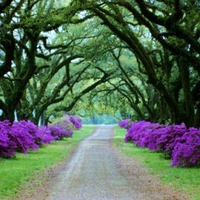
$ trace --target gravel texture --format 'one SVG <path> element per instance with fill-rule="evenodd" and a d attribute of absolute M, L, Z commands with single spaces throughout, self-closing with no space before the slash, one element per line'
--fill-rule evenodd
<path fill-rule="evenodd" d="M 72 155 L 63 162 L 58 165 L 48 169 L 44 173 L 39 179 L 32 182 L 30 184 L 26 189 L 27 193 L 20 196 L 17 200 L 95 200 L 189 200 L 190 198 L 178 191 L 176 191 L 169 185 L 162 186 L 162 185 L 157 177 L 151 175 L 146 168 L 134 160 L 124 156 L 112 146 L 113 126 L 105 125 L 107 126 L 97 126 L 93 134 L 82 141 Z M 31 190 L 30 185 L 34 187 L 37 191 Z M 37 185 L 38 182 L 42 184 Z"/>

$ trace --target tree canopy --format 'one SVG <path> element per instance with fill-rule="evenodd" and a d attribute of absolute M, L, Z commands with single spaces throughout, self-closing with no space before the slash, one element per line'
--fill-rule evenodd
<path fill-rule="evenodd" d="M 90 114 L 89 107 L 96 105 L 102 109 L 101 101 L 109 114 L 113 114 L 117 111 L 121 113 L 121 117 L 129 117 L 135 120 L 148 120 L 152 122 L 158 121 L 164 123 L 179 123 L 183 122 L 188 126 L 200 126 L 200 81 L 199 77 L 200 51 L 200 31 L 199 12 L 200 6 L 199 1 L 171 0 L 137 0 L 133 1 L 125 0 L 112 0 L 94 1 L 88 0 L 60 1 L 52 0 L 48 1 L 42 0 L 3 0 L 0 4 L 0 99 L 1 119 L 7 119 L 14 120 L 14 113 L 17 113 L 18 119 L 30 119 L 36 122 L 46 113 L 46 118 L 61 112 L 73 112 L 82 106 L 85 111 L 85 115 Z"/>

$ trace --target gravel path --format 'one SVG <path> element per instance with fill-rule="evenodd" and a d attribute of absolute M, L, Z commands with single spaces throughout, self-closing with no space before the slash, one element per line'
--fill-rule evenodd
<path fill-rule="evenodd" d="M 125 177 L 120 174 L 117 168 L 116 161 L 115 162 L 113 151 L 110 146 L 110 143 L 112 131 L 111 132 L 112 127 L 101 127 L 97 128 L 95 133 L 81 143 L 78 149 L 69 163 L 66 172 L 61 174 L 58 177 L 58 182 L 54 185 L 52 191 L 47 198 L 47 200 L 59 200 L 63 199 L 70 200 L 74 199 L 79 200 L 110 199 L 145 199 L 145 195 L 135 192 L 126 180 Z"/>
<path fill-rule="evenodd" d="M 56 169 L 47 173 L 50 177 L 48 184 L 44 185 L 43 189 L 40 187 L 36 193 L 30 197 L 26 196 L 26 200 L 34 200 L 38 199 L 43 200 L 180 200 L 187 200 L 188 198 L 174 189 L 170 186 L 163 187 L 155 176 L 150 175 L 147 170 L 133 160 L 124 156 L 112 146 L 113 126 L 98 126 L 92 135 L 82 141 L 69 160 Z"/>

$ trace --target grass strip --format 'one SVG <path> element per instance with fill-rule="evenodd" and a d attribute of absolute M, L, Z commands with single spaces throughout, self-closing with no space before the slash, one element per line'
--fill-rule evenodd
<path fill-rule="evenodd" d="M 54 142 L 51 144 L 41 148 L 37 151 L 30 152 L 26 155 L 22 154 L 16 154 L 16 157 L 11 159 L 0 159 L 0 198 L 1 200 L 5 199 L 9 199 L 17 194 L 18 189 L 24 184 L 26 184 L 32 177 L 31 175 L 36 172 L 42 172 L 45 168 L 49 167 L 58 163 L 67 157 L 74 148 L 78 145 L 80 141 L 86 137 L 91 134 L 94 129 L 94 126 L 83 126 L 81 130 L 76 130 L 72 138 L 68 138 L 63 140 Z"/>
<path fill-rule="evenodd" d="M 124 137 L 127 131 L 116 126 L 115 129 L 114 145 L 121 150 L 121 152 L 130 157 L 133 157 L 141 163 L 148 168 L 151 173 L 158 176 L 164 184 L 172 184 L 176 189 L 192 196 L 192 200 L 200 200 L 200 169 L 198 168 L 184 168 L 170 167 L 171 161 L 172 160 L 166 160 L 163 158 L 161 153 L 153 152 L 150 151 L 146 148 L 142 149 L 144 148 L 136 147 L 134 144 L 130 143 L 125 143 L 124 141 Z"/>

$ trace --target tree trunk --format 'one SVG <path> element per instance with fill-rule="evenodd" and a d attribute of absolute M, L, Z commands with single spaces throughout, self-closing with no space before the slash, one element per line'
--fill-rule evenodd
<path fill-rule="evenodd" d="M 185 123 L 188 128 L 194 124 L 194 106 L 193 99 L 191 91 L 190 82 L 189 72 L 189 68 L 186 60 L 182 58 L 181 57 L 178 61 L 178 65 L 180 70 L 182 86 L 183 90 L 184 97 L 183 104 L 183 108 L 179 108 L 181 109 L 182 117 L 182 119 Z"/>

